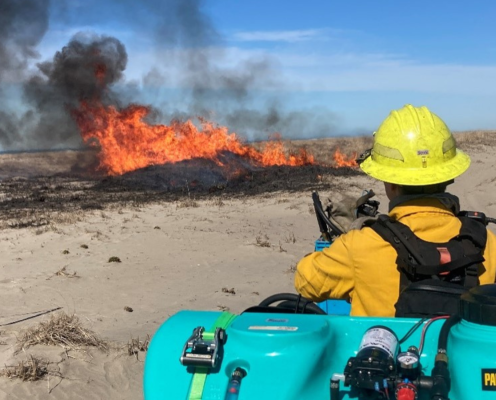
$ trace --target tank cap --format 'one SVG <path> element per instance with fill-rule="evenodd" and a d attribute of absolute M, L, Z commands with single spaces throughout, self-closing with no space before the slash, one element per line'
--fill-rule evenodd
<path fill-rule="evenodd" d="M 463 319 L 470 322 L 483 325 L 496 326 L 496 284 L 478 285 L 462 295 L 460 301 L 460 314 Z"/>

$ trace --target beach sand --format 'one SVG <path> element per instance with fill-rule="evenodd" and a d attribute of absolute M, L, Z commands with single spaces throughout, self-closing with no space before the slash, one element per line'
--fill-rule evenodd
<path fill-rule="evenodd" d="M 0 366 L 14 366 L 33 357 L 48 359 L 49 374 L 34 382 L 0 376 L 0 399 L 142 399 L 142 383 L 145 352 L 129 355 L 130 342 L 145 342 L 168 317 L 182 309 L 205 310 L 227 310 L 238 313 L 275 293 L 294 292 L 293 275 L 297 261 L 311 251 L 319 231 L 312 204 L 311 190 L 318 190 L 322 199 L 329 197 L 336 201 L 345 195 L 359 197 L 363 189 L 373 189 L 381 202 L 380 211 L 387 212 L 387 200 L 381 183 L 357 172 L 352 174 L 315 176 L 314 182 L 300 189 L 288 189 L 290 185 L 236 195 L 221 192 L 222 188 L 216 183 L 219 193 L 198 196 L 186 186 L 181 195 L 153 195 L 153 200 L 145 201 L 146 191 L 137 199 L 121 202 L 101 201 L 92 191 L 92 205 L 75 210 L 46 207 L 31 213 L 35 203 L 27 198 L 25 207 L 3 209 L 3 224 L 0 233 L 0 304 Z M 471 168 L 450 187 L 450 192 L 460 197 L 463 209 L 478 210 L 496 218 L 496 178 L 493 140 L 484 142 L 466 141 L 465 146 L 472 159 Z M 82 325 L 108 343 L 108 352 L 91 347 L 81 348 L 41 345 L 19 349 L 19 340 L 28 328 L 35 328 L 61 312 L 78 317 Z M 22 157 L 18 155 L 0 164 L 1 203 L 7 203 L 13 186 L 20 184 L 27 185 L 27 193 L 35 193 L 40 204 L 49 201 L 39 184 L 31 191 L 26 175 L 33 170 L 27 161 L 13 174 L 24 178 L 6 177 Z M 45 182 L 55 193 L 50 200 L 77 196 L 85 187 L 74 178 L 66 178 L 57 190 L 58 177 Z M 37 173 L 50 175 L 48 168 Z M 35 315 L 60 307 L 58 311 Z M 113 257 L 121 262 L 108 262 Z"/>

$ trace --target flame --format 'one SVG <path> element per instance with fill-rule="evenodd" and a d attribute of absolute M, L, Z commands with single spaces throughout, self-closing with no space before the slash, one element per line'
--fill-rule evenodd
<path fill-rule="evenodd" d="M 177 162 L 194 158 L 209 158 L 219 165 L 223 165 L 220 157 L 223 152 L 230 152 L 245 158 L 253 165 L 266 166 L 282 165 L 297 166 L 315 164 L 314 157 L 302 148 L 296 153 L 287 155 L 280 137 L 273 138 L 260 150 L 243 143 L 235 133 L 229 133 L 226 127 L 216 125 L 203 119 L 199 119 L 201 127 L 199 130 L 192 121 L 181 122 L 176 121 L 168 125 L 151 125 L 144 121 L 150 110 L 146 106 L 132 105 L 120 110 L 113 106 L 106 106 L 97 101 L 81 103 L 79 108 L 72 112 L 81 132 L 82 139 L 86 144 L 99 148 L 99 169 L 110 175 L 120 175 L 124 173 L 149 166 Z"/>
<path fill-rule="evenodd" d="M 335 152 L 333 156 L 333 158 L 337 167 L 353 167 L 358 166 L 357 162 L 356 161 L 357 153 L 353 153 L 350 157 L 348 157 L 342 153 L 341 152 L 338 147 Z"/>

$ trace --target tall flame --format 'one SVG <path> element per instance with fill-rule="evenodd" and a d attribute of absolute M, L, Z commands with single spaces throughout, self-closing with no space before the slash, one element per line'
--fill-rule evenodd
<path fill-rule="evenodd" d="M 219 156 L 224 152 L 231 152 L 247 159 L 253 164 L 263 166 L 284 165 L 297 166 L 315 164 L 314 157 L 301 148 L 297 154 L 286 155 L 281 140 L 270 140 L 260 151 L 242 142 L 235 133 L 229 133 L 227 127 L 217 126 L 211 122 L 200 119 L 201 129 L 197 128 L 191 121 L 183 122 L 174 121 L 169 125 L 152 125 L 143 121 L 150 111 L 146 106 L 132 105 L 120 110 L 112 106 L 106 106 L 98 102 L 82 102 L 79 109 L 73 111 L 73 115 L 80 129 L 83 140 L 86 144 L 99 147 L 99 169 L 111 175 L 119 175 L 151 165 L 170 163 L 196 158 L 208 158 L 222 166 Z"/>

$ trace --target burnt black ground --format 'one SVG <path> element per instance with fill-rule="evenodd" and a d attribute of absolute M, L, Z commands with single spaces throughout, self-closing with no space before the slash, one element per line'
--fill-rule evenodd
<path fill-rule="evenodd" d="M 34 175 L 5 178 L 0 181 L 0 211 L 1 227 L 19 228 L 46 225 L 88 210 L 102 210 L 119 207 L 132 206 L 140 206 L 148 203 L 201 200 L 219 198 L 223 199 L 262 196 L 267 197 L 276 192 L 308 192 L 312 190 L 329 190 L 333 188 L 332 176 L 356 176 L 362 173 L 357 168 L 311 165 L 296 167 L 282 166 L 264 167 L 254 167 L 241 158 L 226 154 L 221 166 L 210 160 L 195 159 L 173 164 L 153 166 L 114 177 L 79 169 L 50 175 Z"/>

